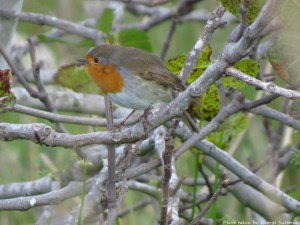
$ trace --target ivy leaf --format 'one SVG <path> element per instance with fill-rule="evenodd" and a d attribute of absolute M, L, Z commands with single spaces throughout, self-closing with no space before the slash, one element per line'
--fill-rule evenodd
<path fill-rule="evenodd" d="M 127 29 L 122 31 L 121 31 L 118 36 L 119 44 L 123 46 L 139 48 L 150 52 L 152 51 L 152 49 L 147 33 L 144 32 L 140 30 L 134 29 Z"/>
<path fill-rule="evenodd" d="M 220 105 L 219 92 L 216 84 L 212 84 L 205 92 L 190 105 L 188 111 L 192 117 L 203 121 L 212 119 L 220 110 Z M 224 124 L 220 130 L 212 133 L 208 136 L 208 140 L 209 140 L 221 148 L 226 148 L 235 137 L 242 131 L 247 127 L 248 122 L 248 118 L 242 113 L 237 113 L 226 120 Z M 212 51 L 208 44 L 203 50 L 200 55 L 196 63 L 195 67 L 189 77 L 186 83 L 188 85 L 192 83 L 201 76 L 210 63 L 210 59 Z M 258 72 L 258 66 L 256 62 L 249 59 L 245 59 L 238 62 L 234 65 L 234 67 L 251 76 L 256 76 Z M 170 60 L 169 60 L 166 66 L 169 70 L 175 74 L 179 74 L 184 63 L 186 55 L 182 55 Z M 239 90 L 243 89 L 247 85 L 242 82 L 235 79 L 236 78 L 227 77 L 223 82 L 224 86 L 238 89 Z"/>
<path fill-rule="evenodd" d="M 191 116 L 200 120 L 210 120 L 219 112 L 220 108 L 220 101 L 219 92 L 216 84 L 212 84 L 204 93 L 191 104 L 188 110 Z M 200 77 L 210 63 L 210 58 L 212 51 L 208 44 L 203 50 L 200 55 L 193 70 L 190 75 L 186 83 L 188 86 Z M 249 59 L 245 59 L 238 62 L 234 65 L 235 68 L 251 76 L 256 77 L 259 70 L 257 62 L 253 60 Z M 186 55 L 182 55 L 168 61 L 167 66 L 168 69 L 175 74 L 179 74 L 184 62 Z M 241 91 L 241 90 L 247 86 L 247 84 L 232 77 L 224 77 L 223 80 L 223 84 L 225 88 L 233 88 Z"/>
<path fill-rule="evenodd" d="M 240 112 L 238 113 L 233 115 L 226 120 L 222 125 L 220 130 L 213 132 L 208 135 L 207 140 L 213 143 L 217 146 L 222 149 L 226 149 L 230 145 L 231 141 L 235 140 L 238 134 L 247 128 L 249 120 L 245 115 L 244 113 Z"/>
<path fill-rule="evenodd" d="M 259 71 L 259 67 L 257 62 L 251 59 L 244 59 L 234 64 L 233 67 L 246 74 L 252 77 L 256 77 Z M 246 87 L 247 85 L 246 83 L 237 79 L 233 77 L 224 77 L 222 80 L 223 86 L 226 88 L 232 88 L 240 91 Z"/>
<path fill-rule="evenodd" d="M 265 1 L 261 0 L 251 0 L 249 4 L 249 6 L 246 17 L 247 17 L 247 22 L 250 24 L 255 20 L 261 9 Z M 239 20 L 240 20 L 240 14 L 241 0 L 219 0 L 220 3 Z"/>
<path fill-rule="evenodd" d="M 200 68 L 203 72 L 206 68 L 210 63 L 210 59 L 212 52 L 211 47 L 208 45 L 206 45 L 200 54 L 196 63 L 194 69 L 199 70 Z M 173 73 L 175 74 L 179 74 L 183 66 L 185 60 L 187 56 L 188 55 L 184 54 L 182 55 L 169 60 L 167 63 L 166 67 Z M 199 77 L 200 77 L 201 73 L 191 73 L 187 82 L 187 84 L 191 84 L 193 82 Z"/>
<path fill-rule="evenodd" d="M 196 99 L 189 107 L 188 111 L 192 117 L 202 120 L 208 120 L 214 117 L 218 113 L 220 108 L 219 101 L 219 96 L 218 91 L 216 85 L 211 85 L 208 89 L 201 97 Z M 207 44 L 202 51 L 196 63 L 194 68 L 189 77 L 186 83 L 188 86 L 192 83 L 201 76 L 201 75 L 205 70 L 210 63 L 210 57 L 212 53 L 211 47 Z M 179 74 L 180 71 L 185 61 L 186 55 L 182 55 L 170 60 L 169 60 L 166 66 L 169 70 L 175 74 Z"/>
<path fill-rule="evenodd" d="M 217 115 L 220 110 L 220 101 L 219 92 L 216 84 L 212 84 L 201 96 L 201 97 L 196 99 L 190 106 L 188 109 L 188 111 L 192 117 L 196 118 L 200 120 L 210 120 Z"/>
<path fill-rule="evenodd" d="M 179 74 L 183 66 L 185 59 L 187 55 L 185 54 L 183 55 L 181 55 L 169 60 L 168 61 L 166 65 L 167 69 L 171 72 L 175 74 Z"/>
<path fill-rule="evenodd" d="M 86 71 L 85 66 L 80 63 L 75 63 L 67 65 L 60 67 L 54 76 L 55 81 L 61 85 L 65 87 L 69 88 L 75 91 L 75 92 L 86 93 L 95 94 L 99 94 L 100 90 L 92 80 Z"/>
<path fill-rule="evenodd" d="M 11 91 L 12 80 L 12 76 L 10 70 L 8 69 L 4 70 L 0 70 L 0 111 L 4 111 L 8 110 L 12 108 L 16 101 L 16 97 L 14 95 Z"/>

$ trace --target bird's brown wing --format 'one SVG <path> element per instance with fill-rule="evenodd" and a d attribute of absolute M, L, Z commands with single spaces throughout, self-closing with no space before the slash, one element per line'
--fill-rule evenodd
<path fill-rule="evenodd" d="M 123 51 L 124 57 L 122 57 L 123 64 L 126 64 L 127 68 L 128 68 L 132 71 L 136 71 L 137 73 L 136 75 L 143 77 L 144 79 L 153 80 L 160 84 L 174 89 L 180 91 L 184 91 L 185 87 L 180 78 L 174 74 L 167 70 L 160 58 L 155 55 L 151 53 L 136 49 L 130 48 L 124 48 Z"/>
<path fill-rule="evenodd" d="M 141 76 L 146 79 L 153 80 L 157 82 L 162 85 L 170 87 L 178 91 L 184 91 L 185 89 L 185 87 L 182 82 L 180 78 L 163 67 L 161 68 L 153 67 L 139 74 Z"/>

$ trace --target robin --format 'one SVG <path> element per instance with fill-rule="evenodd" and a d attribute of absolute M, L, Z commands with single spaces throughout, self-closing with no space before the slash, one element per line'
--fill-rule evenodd
<path fill-rule="evenodd" d="M 90 50 L 87 54 L 86 59 L 78 61 L 86 63 L 88 73 L 104 94 L 107 95 L 110 100 L 118 105 L 136 110 L 145 110 L 150 106 L 157 103 L 168 103 L 174 98 L 173 96 L 172 89 L 180 92 L 185 90 L 185 87 L 180 78 L 174 74 L 167 70 L 160 58 L 153 54 L 136 48 L 126 47 L 115 45 L 102 44 Z"/>

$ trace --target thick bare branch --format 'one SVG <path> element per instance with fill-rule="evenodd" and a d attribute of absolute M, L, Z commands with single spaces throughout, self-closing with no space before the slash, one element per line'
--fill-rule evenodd
<path fill-rule="evenodd" d="M 46 176 L 48 177 L 43 177 L 37 180 L 20 183 L 13 183 L 5 185 L 0 185 L 0 199 L 14 198 L 29 195 L 36 195 L 38 194 L 45 193 L 51 190 L 51 186 L 52 180 L 50 176 Z"/>
<path fill-rule="evenodd" d="M 91 114 L 104 115 L 105 113 L 104 100 L 103 96 L 97 95 L 92 95 L 79 93 L 68 91 L 57 91 L 49 89 L 48 90 L 49 95 L 53 102 L 55 108 L 59 111 L 65 111 L 78 112 L 82 113 Z M 12 91 L 16 97 L 18 104 L 24 105 L 35 108 L 41 109 L 45 109 L 45 106 L 37 99 L 31 97 L 24 88 L 17 87 L 12 89 Z M 97 104 L 94 103 L 97 102 Z"/>
<path fill-rule="evenodd" d="M 57 190 L 44 194 L 32 196 L 24 197 L 25 196 L 9 199 L 0 200 L 0 210 L 27 210 L 33 207 L 52 204 L 59 204 L 60 202 L 73 197 L 80 195 L 80 194 L 82 190 L 82 182 L 72 182 L 65 187 L 61 189 Z M 89 186 L 92 182 L 91 180 L 88 182 Z"/>

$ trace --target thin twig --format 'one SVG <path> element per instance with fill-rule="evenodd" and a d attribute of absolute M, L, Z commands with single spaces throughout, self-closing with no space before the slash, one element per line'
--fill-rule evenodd
<path fill-rule="evenodd" d="M 300 215 L 299 202 L 293 198 L 283 192 L 254 174 L 229 155 L 228 153 L 220 149 L 216 146 L 205 140 L 203 140 L 199 143 L 195 144 L 194 148 L 195 147 L 199 148 L 205 154 L 213 158 L 240 178 L 246 183 L 269 198 L 272 201 L 299 215 Z M 178 136 L 184 137 L 184 135 L 177 133 Z"/>
<path fill-rule="evenodd" d="M 272 83 L 268 83 L 257 79 L 246 74 L 238 70 L 233 67 L 229 67 L 225 69 L 225 73 L 230 76 L 234 77 L 237 79 L 241 80 L 251 86 L 254 86 L 262 89 L 271 93 L 279 94 L 280 95 L 285 96 L 285 97 L 294 99 L 295 98 L 300 98 L 300 92 L 280 87 Z"/>
<path fill-rule="evenodd" d="M 145 199 L 147 200 L 143 200 L 139 202 L 132 206 L 132 209 L 127 209 L 129 208 L 124 209 L 118 213 L 118 217 L 122 217 L 127 215 L 127 214 L 131 212 L 131 210 L 136 210 L 141 209 L 141 208 L 146 206 L 152 203 L 152 200 L 150 199 Z"/>
<path fill-rule="evenodd" d="M 275 137 L 278 137 L 276 138 L 275 138 L 273 143 L 273 147 L 272 151 L 274 151 L 274 154 L 281 146 L 280 142 L 284 139 L 283 138 L 285 129 L 285 127 L 284 123 L 280 122 L 278 125 L 278 127 L 275 132 Z M 287 114 L 287 111 L 289 103 L 290 102 L 288 98 L 285 98 L 283 102 L 283 104 L 281 112 L 285 114 Z"/>
<path fill-rule="evenodd" d="M 233 31 L 230 35 L 228 39 L 228 41 L 233 42 L 237 42 L 242 36 L 244 31 L 248 25 L 247 16 L 249 6 L 250 2 L 249 0 L 242 0 L 241 3 L 240 9 L 239 9 L 241 21 L 239 25 Z"/>
<path fill-rule="evenodd" d="M 177 17 L 173 17 L 167 36 L 164 42 L 162 50 L 160 56 L 160 57 L 163 61 L 165 57 L 169 48 L 171 40 L 175 32 L 177 23 L 178 21 Z"/>
<path fill-rule="evenodd" d="M 10 111 L 12 111 L 37 117 L 41 118 L 46 119 L 52 122 L 61 122 L 66 123 L 83 125 L 96 126 L 106 126 L 107 122 L 107 120 L 106 119 L 96 118 L 91 118 L 76 116 L 72 116 L 53 113 L 33 108 L 18 104 L 15 104 Z M 114 119 L 114 124 L 118 125 L 119 124 L 125 119 L 122 118 L 120 119 Z M 129 119 L 126 123 L 126 125 L 136 122 L 137 121 Z"/>
<path fill-rule="evenodd" d="M 128 190 L 127 179 L 125 175 L 126 174 L 122 174 L 122 182 L 121 189 L 119 195 L 117 199 L 117 205 L 119 206 L 127 191 Z"/>
<path fill-rule="evenodd" d="M 199 38 L 194 47 L 188 55 L 185 60 L 184 65 L 179 75 L 184 83 L 185 83 L 193 68 L 201 52 L 209 41 L 211 40 L 213 33 L 216 29 L 216 28 L 220 26 L 220 19 L 223 15 L 225 11 L 225 8 L 220 5 L 218 5 L 211 15 L 206 24 L 204 28 L 204 32 L 203 33 Z"/>
<path fill-rule="evenodd" d="M 174 145 L 173 143 L 173 139 L 170 134 L 170 133 L 167 132 L 166 136 L 165 134 L 166 147 L 162 155 L 163 160 L 164 172 L 162 180 L 162 189 L 161 204 L 161 208 L 160 225 L 164 225 L 169 224 L 168 217 L 168 208 L 169 198 L 170 186 L 169 182 L 171 178 L 172 174 L 172 161 Z"/>
<path fill-rule="evenodd" d="M 281 96 L 277 94 L 271 94 L 269 95 L 268 95 L 254 101 L 245 100 L 243 108 L 245 110 L 250 110 L 255 108 L 266 104 L 271 102 L 277 98 Z"/>
<path fill-rule="evenodd" d="M 226 182 L 224 180 L 218 187 L 216 191 L 210 199 L 206 206 L 202 209 L 199 215 L 194 219 L 190 225 L 195 225 L 199 224 L 199 222 L 201 219 L 207 212 L 215 202 L 218 198 L 222 192 L 223 188 L 227 187 L 226 186 Z"/>
<path fill-rule="evenodd" d="M 115 174 L 116 172 L 116 161 L 115 146 L 112 144 L 108 145 L 107 144 L 108 158 L 108 173 L 107 188 L 107 192 L 108 210 L 107 225 L 114 225 L 117 213 L 116 185 L 115 186 L 116 178 Z M 112 130 L 114 126 L 113 124 L 112 107 L 111 103 L 107 96 L 105 96 L 106 115 L 107 123 L 107 127 L 108 131 Z"/>
<path fill-rule="evenodd" d="M 40 66 L 37 62 L 36 60 L 35 47 L 31 39 L 28 39 L 29 47 L 29 52 L 31 59 L 33 75 L 36 83 L 39 94 L 39 98 L 44 104 L 47 109 L 51 112 L 56 113 L 56 111 L 54 107 L 53 108 L 52 100 L 50 99 L 43 82 L 40 77 Z"/>
<path fill-rule="evenodd" d="M 132 4 L 128 6 L 129 10 L 133 11 L 135 13 L 140 15 L 143 14 L 147 14 L 149 18 L 146 20 L 142 20 L 141 22 L 129 24 L 124 24 L 120 25 L 118 30 L 122 30 L 131 29 L 131 28 L 143 30 L 145 31 L 156 25 L 161 23 L 174 17 L 175 15 L 179 19 L 185 15 L 190 13 L 192 10 L 192 6 L 198 2 L 200 1 L 198 0 L 183 0 L 181 1 L 180 1 L 179 5 L 172 9 L 168 9 L 161 7 L 157 7 L 149 9 L 148 7 L 141 7 L 138 5 L 134 5 Z"/>
<path fill-rule="evenodd" d="M 196 133 L 191 137 L 175 150 L 175 154 L 177 154 L 185 151 L 191 147 L 197 142 L 204 138 L 210 133 L 218 129 L 221 124 L 230 116 L 241 110 L 243 106 L 242 101 L 243 103 L 243 96 L 239 95 L 237 95 L 230 104 L 229 104 L 222 109 L 220 111 L 211 121 L 208 125 L 202 128 L 199 133 Z"/>
<path fill-rule="evenodd" d="M 51 205 L 47 205 L 43 207 L 42 208 L 41 213 L 40 213 L 38 218 L 35 224 L 47 224 L 47 223 L 53 215 L 55 211 L 54 210 L 54 205 L 49 204 Z M 52 183 L 51 187 L 51 191 L 57 190 L 59 189 L 61 184 L 57 181 L 56 181 Z"/>
<path fill-rule="evenodd" d="M 208 177 L 206 173 L 204 172 L 202 163 L 199 163 L 199 164 L 198 168 L 200 173 L 202 174 L 203 178 L 205 181 L 207 187 L 209 191 L 209 195 L 212 196 L 213 194 L 213 189 Z"/>
<path fill-rule="evenodd" d="M 28 43 L 24 43 L 23 45 L 14 46 L 14 47 L 11 51 L 13 58 L 15 58 L 19 61 L 21 61 L 22 57 L 29 51 L 29 45 Z M 56 28 L 55 27 L 50 30 L 42 34 L 45 35 L 46 37 L 53 38 L 61 38 L 67 34 L 68 34 L 66 31 L 58 28 Z M 80 22 L 79 24 L 86 27 L 90 27 L 94 26 L 96 22 L 95 19 L 90 18 Z M 36 35 L 33 36 L 29 38 L 32 40 L 32 44 L 37 45 L 40 43 L 40 42 Z"/>
<path fill-rule="evenodd" d="M 85 194 L 84 200 L 84 204 L 82 207 L 82 224 L 87 224 L 87 220 L 89 219 L 91 212 L 98 214 L 103 211 L 107 209 L 106 199 L 106 186 L 108 174 L 107 173 L 107 160 L 106 163 L 103 163 L 103 166 L 96 177 L 92 181 L 91 185 L 87 186 L 88 193 Z M 79 212 L 80 206 L 76 206 L 65 218 L 60 220 L 60 224 L 72 225 L 77 223 L 80 212 L 80 210 Z M 89 184 L 88 182 L 87 185 Z"/>
<path fill-rule="evenodd" d="M 29 45 L 29 51 L 31 59 L 32 64 L 32 68 L 33 74 L 37 88 L 39 92 L 39 98 L 43 103 L 48 110 L 53 113 L 56 113 L 56 109 L 54 108 L 53 103 L 48 93 L 40 76 L 40 66 L 37 62 L 36 60 L 35 47 L 31 39 L 28 39 Z M 67 132 L 59 122 L 56 122 L 57 130 L 61 132 Z"/>
<path fill-rule="evenodd" d="M 83 37 L 94 40 L 97 43 L 105 37 L 105 36 L 102 32 L 92 28 L 89 28 L 85 26 L 55 17 L 45 15 L 37 13 L 17 13 L 9 11 L 0 10 L 0 15 L 6 16 L 17 17 L 21 21 L 23 21 L 35 23 L 41 25 L 46 25 L 64 30 L 70 33 L 76 34 Z"/>
<path fill-rule="evenodd" d="M 225 87 L 224 89 L 222 79 L 220 79 L 216 82 L 219 93 L 220 103 L 220 108 L 221 108 L 225 107 L 226 103 Z"/>

